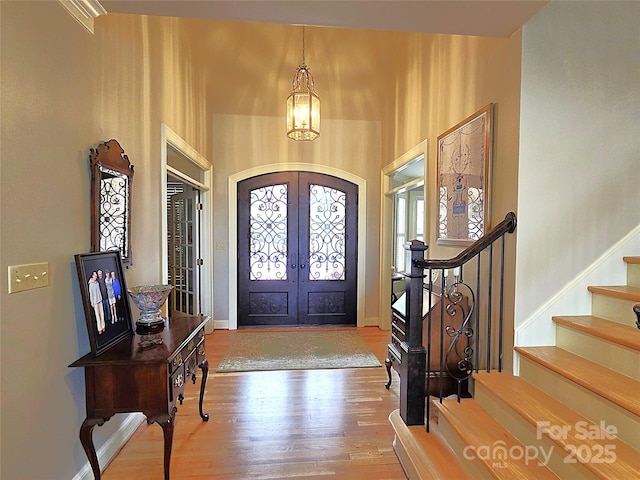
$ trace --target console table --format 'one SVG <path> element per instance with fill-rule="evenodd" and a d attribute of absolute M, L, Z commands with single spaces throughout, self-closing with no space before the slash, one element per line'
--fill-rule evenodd
<path fill-rule="evenodd" d="M 210 317 L 203 316 L 169 318 L 163 331 L 154 337 L 156 342 L 145 342 L 146 348 L 139 346 L 143 338 L 137 334 L 128 337 L 98 356 L 88 354 L 72 363 L 69 367 L 83 367 L 85 372 L 86 406 L 87 415 L 80 429 L 80 440 L 89 460 L 96 480 L 102 477 L 92 438 L 92 430 L 97 425 L 102 425 L 116 413 L 141 412 L 146 416 L 149 424 L 156 422 L 162 427 L 164 439 L 164 479 L 168 480 L 174 428 L 174 417 L 177 410 L 176 401 L 182 404 L 185 384 L 189 377 L 195 384 L 197 368 L 202 370 L 199 404 L 199 413 L 204 422 L 210 417 L 203 413 L 203 400 L 208 371 L 208 363 L 205 357 L 204 328 Z"/>

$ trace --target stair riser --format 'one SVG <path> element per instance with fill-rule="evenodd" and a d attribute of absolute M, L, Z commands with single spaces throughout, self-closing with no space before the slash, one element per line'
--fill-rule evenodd
<path fill-rule="evenodd" d="M 606 426 L 614 426 L 617 430 L 617 437 L 631 446 L 640 445 L 640 418 L 626 410 L 599 396 L 521 355 L 520 356 L 520 376 L 524 379 L 574 410 L 597 425 L 603 420 Z"/>
<path fill-rule="evenodd" d="M 606 367 L 633 378 L 640 381 L 640 351 L 634 350 L 582 332 L 557 324 L 556 327 L 556 345 L 564 349 L 588 359 L 596 362 Z"/>
<path fill-rule="evenodd" d="M 637 302 L 622 299 L 599 294 L 592 294 L 592 315 L 600 317 L 627 325 L 635 325 L 637 318 L 633 311 L 633 307 Z"/>
<path fill-rule="evenodd" d="M 389 415 L 389 420 L 395 432 L 393 448 L 404 469 L 407 476 L 410 480 L 446 480 L 452 478 L 460 480 L 472 480 L 459 464 L 458 460 L 448 448 L 435 433 L 427 433 L 424 425 L 414 426 L 407 426 L 400 416 L 399 410 L 395 410 Z"/>
<path fill-rule="evenodd" d="M 640 287 L 640 265 L 636 264 L 627 264 L 627 285 L 632 286 Z"/>
<path fill-rule="evenodd" d="M 536 426 L 516 413 L 509 405 L 493 395 L 482 384 L 476 384 L 476 400 L 526 447 L 530 456 L 537 455 L 539 459 L 529 461 L 539 461 L 547 466 L 560 478 L 565 478 L 591 480 L 598 480 L 597 476 L 590 471 L 585 465 L 577 461 L 575 456 L 571 455 L 558 445 L 542 430 L 538 431 Z"/>
<path fill-rule="evenodd" d="M 468 453 L 465 455 L 467 444 L 458 434 L 441 414 L 439 413 L 437 427 L 431 431 L 438 435 L 454 454 L 463 468 L 470 476 L 476 480 L 496 480 L 490 472 L 479 459 L 475 458 Z"/>
<path fill-rule="evenodd" d="M 421 476 L 417 468 L 415 468 L 414 464 L 402 441 L 396 436 L 393 442 L 393 447 L 396 454 L 408 478 L 412 480 L 427 480 Z"/>

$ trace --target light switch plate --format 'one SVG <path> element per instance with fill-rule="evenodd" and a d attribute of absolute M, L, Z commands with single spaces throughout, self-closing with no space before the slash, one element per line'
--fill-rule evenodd
<path fill-rule="evenodd" d="M 9 294 L 49 286 L 49 265 L 47 261 L 43 263 L 38 263 L 18 265 L 8 267 L 8 286 Z"/>

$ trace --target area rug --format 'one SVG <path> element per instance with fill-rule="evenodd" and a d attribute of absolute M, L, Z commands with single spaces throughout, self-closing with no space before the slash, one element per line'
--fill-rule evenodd
<path fill-rule="evenodd" d="M 334 330 L 324 331 L 315 329 L 302 331 L 255 332 L 238 332 L 224 357 L 215 372 L 317 369 L 330 369 L 372 367 L 381 367 L 379 361 L 356 331 L 348 330 Z"/>

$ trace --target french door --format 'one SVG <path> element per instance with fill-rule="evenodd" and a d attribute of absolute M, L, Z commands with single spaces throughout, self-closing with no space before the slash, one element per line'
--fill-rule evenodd
<path fill-rule="evenodd" d="M 307 172 L 277 172 L 247 179 L 238 184 L 238 326 L 326 325 L 356 325 L 357 287 L 357 214 L 358 188 L 355 184 L 329 175 Z"/>
<path fill-rule="evenodd" d="M 169 213 L 169 280 L 174 287 L 169 301 L 170 316 L 189 316 L 201 313 L 200 296 L 200 271 L 199 218 L 200 206 L 198 190 L 182 185 L 184 192 L 173 194 L 170 198 Z"/>

